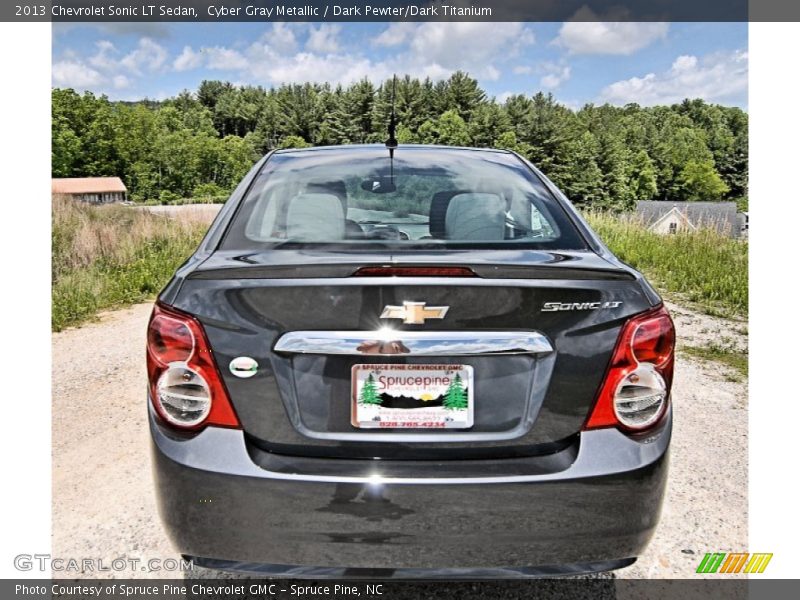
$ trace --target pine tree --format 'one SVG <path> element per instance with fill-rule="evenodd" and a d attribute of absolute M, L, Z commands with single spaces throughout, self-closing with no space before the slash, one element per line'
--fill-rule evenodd
<path fill-rule="evenodd" d="M 480 87 L 477 81 L 464 72 L 460 71 L 455 71 L 446 82 L 444 99 L 446 104 L 446 110 L 455 110 L 460 117 L 466 122 L 469 122 L 475 110 L 486 101 L 486 94 Z"/>
<path fill-rule="evenodd" d="M 657 197 L 658 191 L 657 187 L 655 166 L 645 150 L 640 150 L 634 157 L 633 161 L 631 186 L 635 200 L 649 200 Z"/>
<path fill-rule="evenodd" d="M 446 409 L 451 410 L 464 409 L 468 408 L 468 400 L 467 395 L 464 389 L 462 380 L 459 374 L 457 373 L 451 382 L 447 390 L 443 404 Z"/>
<path fill-rule="evenodd" d="M 206 183 L 227 190 L 234 186 L 240 173 L 266 151 L 281 146 L 385 142 L 393 94 L 400 142 L 507 147 L 527 157 L 579 205 L 604 210 L 629 210 L 637 200 L 705 200 L 746 198 L 748 185 L 748 114 L 740 109 L 691 100 L 671 106 L 642 107 L 633 103 L 623 107 L 587 105 L 576 111 L 557 102 L 551 94 L 515 95 L 496 105 L 468 74 L 459 72 L 435 84 L 430 78 L 421 80 L 399 73 L 378 87 L 367 78 L 344 87 L 325 84 L 284 84 L 267 90 L 260 86 L 237 86 L 221 81 L 204 81 L 194 95 L 186 92 L 162 101 L 114 102 L 103 96 L 63 89 L 52 90 L 52 172 L 54 176 L 121 175 L 134 199 L 159 198 L 164 190 L 183 197 Z"/>
<path fill-rule="evenodd" d="M 377 388 L 372 374 L 369 374 L 361 390 L 359 399 L 359 403 L 370 405 L 380 405 L 382 401 L 377 391 Z"/>

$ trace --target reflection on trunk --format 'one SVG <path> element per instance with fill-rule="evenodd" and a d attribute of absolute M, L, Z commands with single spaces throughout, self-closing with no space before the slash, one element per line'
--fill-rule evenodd
<path fill-rule="evenodd" d="M 387 341 L 373 340 L 368 340 L 361 343 L 356 349 L 364 354 L 405 354 L 410 353 L 409 348 L 400 340 Z"/>

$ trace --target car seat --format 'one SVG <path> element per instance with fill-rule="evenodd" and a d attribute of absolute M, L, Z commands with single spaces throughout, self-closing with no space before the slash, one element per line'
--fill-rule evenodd
<path fill-rule="evenodd" d="M 296 196 L 290 201 L 286 215 L 286 234 L 288 239 L 292 240 L 315 241 L 327 241 L 343 239 L 345 234 L 345 224 L 344 213 L 340 199 L 335 195 L 327 193 L 304 193 Z"/>
<path fill-rule="evenodd" d="M 474 192 L 459 190 L 434 193 L 431 205 L 429 219 L 429 227 L 432 237 L 441 239 L 487 241 L 497 241 L 505 239 L 506 227 L 506 213 L 507 203 L 499 194 L 483 192 Z"/>

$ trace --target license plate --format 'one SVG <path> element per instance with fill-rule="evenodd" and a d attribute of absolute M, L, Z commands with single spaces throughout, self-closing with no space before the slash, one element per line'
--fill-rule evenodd
<path fill-rule="evenodd" d="M 468 365 L 408 365 L 386 364 L 357 364 L 352 367 L 352 401 L 351 422 L 354 427 L 363 428 L 440 429 L 465 429 L 473 426 L 474 405 L 473 392 L 473 368 Z"/>

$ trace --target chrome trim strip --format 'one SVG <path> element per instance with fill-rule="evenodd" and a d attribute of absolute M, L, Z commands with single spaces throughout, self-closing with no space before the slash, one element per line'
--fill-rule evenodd
<path fill-rule="evenodd" d="M 537 354 L 552 352 L 553 348 L 548 339 L 542 333 L 534 331 L 504 332 L 488 331 L 484 332 L 444 331 L 401 331 L 387 328 L 375 331 L 297 331 L 284 334 L 274 346 L 274 351 L 284 353 L 363 356 L 475 356 Z"/>

